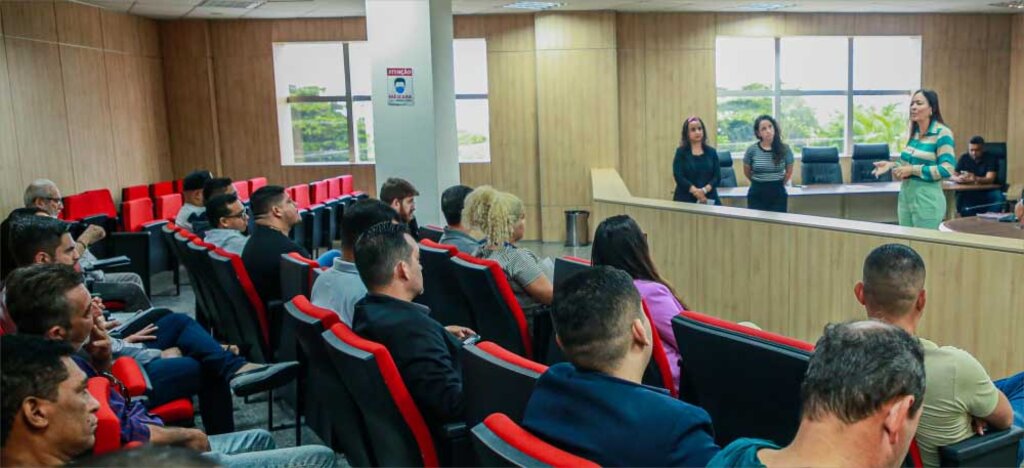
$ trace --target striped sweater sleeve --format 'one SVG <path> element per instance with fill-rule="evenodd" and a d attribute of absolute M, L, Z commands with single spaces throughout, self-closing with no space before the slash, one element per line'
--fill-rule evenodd
<path fill-rule="evenodd" d="M 932 181 L 937 181 L 951 177 L 955 170 L 956 160 L 954 150 L 954 137 L 952 131 L 947 128 L 942 128 L 936 141 L 936 160 L 935 164 L 923 165 L 916 171 L 923 180 Z"/>

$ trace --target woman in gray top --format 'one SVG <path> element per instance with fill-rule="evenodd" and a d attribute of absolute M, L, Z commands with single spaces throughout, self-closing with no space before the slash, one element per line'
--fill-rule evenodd
<path fill-rule="evenodd" d="M 744 156 L 744 173 L 750 181 L 747 202 L 748 208 L 753 209 L 780 212 L 786 212 L 788 207 L 788 195 L 784 186 L 791 178 L 793 170 L 793 155 L 788 145 L 782 142 L 781 130 L 776 122 L 771 116 L 761 115 L 754 121 L 754 132 L 758 141 L 747 149 Z"/>

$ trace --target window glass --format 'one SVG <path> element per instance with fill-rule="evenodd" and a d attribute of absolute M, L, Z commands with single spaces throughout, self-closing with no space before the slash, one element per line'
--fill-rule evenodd
<path fill-rule="evenodd" d="M 855 37 L 853 46 L 854 90 L 902 90 L 913 91 L 921 85 L 921 37 Z"/>
<path fill-rule="evenodd" d="M 716 42 L 716 85 L 719 90 L 734 91 L 753 91 L 757 90 L 766 91 L 774 88 L 775 80 L 774 38 L 719 37 Z"/>
<path fill-rule="evenodd" d="M 780 40 L 780 68 L 781 86 L 783 90 L 846 90 L 848 77 L 848 37 L 787 37 Z"/>
<path fill-rule="evenodd" d="M 846 118 L 846 96 L 783 96 L 781 102 L 781 110 L 779 122 L 782 132 L 783 141 L 790 146 L 795 155 L 801 154 L 804 147 L 836 147 L 840 153 L 844 152 L 844 141 Z"/>

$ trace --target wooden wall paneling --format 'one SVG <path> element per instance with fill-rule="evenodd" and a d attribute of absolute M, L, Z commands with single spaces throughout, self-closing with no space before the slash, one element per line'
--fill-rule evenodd
<path fill-rule="evenodd" d="M 284 175 L 279 148 L 273 70 L 273 60 L 270 55 L 241 57 L 223 57 L 215 55 L 214 70 L 217 122 L 220 139 L 220 149 L 224 174 L 237 179 L 263 176 L 276 183 L 283 180 Z"/>
<path fill-rule="evenodd" d="M 1024 82 L 1024 14 L 1013 15 L 1010 59 L 1009 82 L 1017 85 L 1009 85 L 1008 102 L 1007 136 L 1008 148 L 1008 181 L 1012 183 L 1024 183 L 1024 86 L 1019 85 Z"/>
<path fill-rule="evenodd" d="M 78 192 L 110 186 L 111 174 L 117 174 L 116 166 L 120 163 L 119 158 L 112 158 L 114 148 L 104 52 L 100 50 L 61 45 L 60 54 L 65 92 L 71 154 L 74 161 L 74 174 Z"/>
<path fill-rule="evenodd" d="M 56 16 L 53 1 L 5 1 L 0 3 L 0 8 L 2 12 L 4 34 L 9 37 L 15 37 L 54 42 L 57 42 Z"/>
<path fill-rule="evenodd" d="M 537 143 L 538 139 L 537 118 L 537 84 L 533 78 L 536 74 L 536 57 L 533 51 L 517 52 L 497 52 L 488 54 L 491 160 L 490 167 L 492 171 L 490 180 L 498 189 L 512 192 L 523 199 L 526 204 L 540 205 L 540 191 L 538 181 L 539 164 Z"/>
<path fill-rule="evenodd" d="M 472 187 L 476 187 L 484 185 L 493 185 L 492 178 L 492 170 L 491 163 L 460 163 L 460 183 Z"/>
<path fill-rule="evenodd" d="M 130 78 L 131 72 L 130 56 L 109 52 L 104 54 L 106 68 L 110 110 L 112 121 L 112 131 L 114 146 L 114 158 L 117 162 L 116 169 L 117 183 L 123 186 L 132 185 L 126 181 L 134 179 L 138 169 L 134 153 L 138 150 L 140 139 L 135 131 L 132 110 L 132 87 Z"/>
<path fill-rule="evenodd" d="M 617 36 L 616 45 L 619 50 L 630 49 L 641 49 L 645 48 L 646 34 L 644 29 L 649 21 L 650 16 L 642 13 L 618 13 L 616 19 L 616 32 Z"/>
<path fill-rule="evenodd" d="M 500 15 L 458 15 L 453 18 L 454 38 L 478 38 L 482 37 L 487 39 L 488 53 L 522 51 L 533 51 L 535 47 L 534 14 L 504 14 Z"/>
<path fill-rule="evenodd" d="M 75 182 L 68 138 L 67 117 L 58 46 L 54 44 L 6 37 L 7 59 L 13 105 L 22 179 L 26 183 L 37 178 L 46 177 L 58 184 L 64 193 L 75 193 Z"/>
<path fill-rule="evenodd" d="M 856 34 L 856 16 L 848 14 L 814 13 L 788 13 L 783 15 L 783 34 L 787 36 L 833 36 L 838 35 L 843 36 Z"/>
<path fill-rule="evenodd" d="M 103 48 L 103 37 L 100 12 L 99 8 L 71 2 L 60 1 L 55 3 L 57 34 L 60 43 L 64 44 L 77 45 L 94 48 Z"/>
<path fill-rule="evenodd" d="M 153 153 L 148 165 L 151 180 L 163 180 L 172 178 L 172 171 L 171 156 L 166 105 L 166 95 L 164 87 L 162 68 L 162 61 L 158 58 L 147 57 L 141 60 L 145 76 L 144 87 L 148 121 Z"/>
<path fill-rule="evenodd" d="M 7 64 L 6 41 L 4 37 L 0 35 L 0 209 L 4 214 L 22 205 L 21 200 L 24 187 L 22 180 L 17 139 L 15 129 L 12 96 Z M 8 252 L 0 252 L 0 255 L 8 255 Z"/>
<path fill-rule="evenodd" d="M 615 12 L 576 12 L 538 13 L 535 17 L 535 45 L 538 50 L 590 49 L 606 49 L 615 48 L 616 32 Z"/>
<path fill-rule="evenodd" d="M 644 47 L 649 50 L 713 50 L 715 46 L 715 15 L 708 13 L 696 13 L 694 14 L 666 14 L 646 15 L 642 30 L 645 36 Z"/>
<path fill-rule="evenodd" d="M 159 27 L 156 21 L 148 18 L 137 18 L 138 52 L 139 55 L 152 58 L 159 58 L 161 55 L 160 36 Z"/>
<path fill-rule="evenodd" d="M 1010 49 L 1004 48 L 985 51 L 985 79 L 980 87 L 977 82 L 967 84 L 968 88 L 962 92 L 973 93 L 983 92 L 980 114 L 981 126 L 985 132 L 984 137 L 989 141 L 1006 141 L 1008 133 L 1009 105 L 1008 96 L 1012 87 L 1010 78 L 1011 54 Z"/>
<path fill-rule="evenodd" d="M 160 54 L 165 61 L 177 58 L 185 58 L 210 57 L 209 30 L 209 22 L 205 20 L 177 20 L 173 21 L 158 21 L 158 27 L 159 33 Z"/>
<path fill-rule="evenodd" d="M 223 172 L 218 147 L 213 82 L 212 57 L 210 51 L 208 21 L 167 21 L 159 23 L 168 134 L 170 143 L 172 177 L 181 177 L 199 167 L 207 167 L 219 173 Z"/>
<path fill-rule="evenodd" d="M 645 57 L 647 52 L 642 49 L 619 49 L 618 54 L 619 108 L 620 160 L 620 173 L 627 185 L 639 196 L 658 198 L 658 194 L 645 183 L 647 160 L 646 101 Z"/>
<path fill-rule="evenodd" d="M 748 13 L 716 13 L 716 36 L 767 36 L 771 37 L 780 34 L 785 28 L 784 16 L 780 14 Z"/>
<path fill-rule="evenodd" d="M 334 41 L 363 41 L 367 40 L 365 18 L 304 19 L 297 19 L 273 21 L 272 42 Z"/>
<path fill-rule="evenodd" d="M 856 14 L 854 19 L 855 29 L 855 35 L 918 35 L 922 34 L 923 28 L 923 15 L 915 14 Z"/>
<path fill-rule="evenodd" d="M 120 52 L 128 54 L 139 54 L 140 50 L 140 43 L 139 39 L 138 24 L 143 19 L 127 14 L 119 13 L 104 9 L 101 9 L 101 22 L 103 34 L 103 47 L 108 50 Z"/>
<path fill-rule="evenodd" d="M 264 21 L 253 21 L 234 20 L 230 21 L 209 21 L 210 39 L 210 47 L 212 56 L 218 59 L 222 57 L 259 57 L 272 55 L 273 27 L 274 22 Z"/>

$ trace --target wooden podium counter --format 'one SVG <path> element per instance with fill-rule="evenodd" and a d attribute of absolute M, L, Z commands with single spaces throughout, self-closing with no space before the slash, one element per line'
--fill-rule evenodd
<path fill-rule="evenodd" d="M 814 343 L 827 323 L 867 317 L 853 295 L 853 286 L 860 278 L 864 258 L 873 248 L 886 243 L 908 244 L 923 256 L 927 269 L 927 303 L 919 334 L 938 343 L 963 348 L 978 358 L 995 380 L 1024 369 L 1024 241 L 795 214 L 772 213 L 725 206 L 711 206 L 633 197 L 615 169 L 592 169 L 593 210 L 592 229 L 609 216 L 629 213 L 647 233 L 652 253 L 661 272 L 692 309 L 735 321 L 750 320 L 766 329 Z"/>

